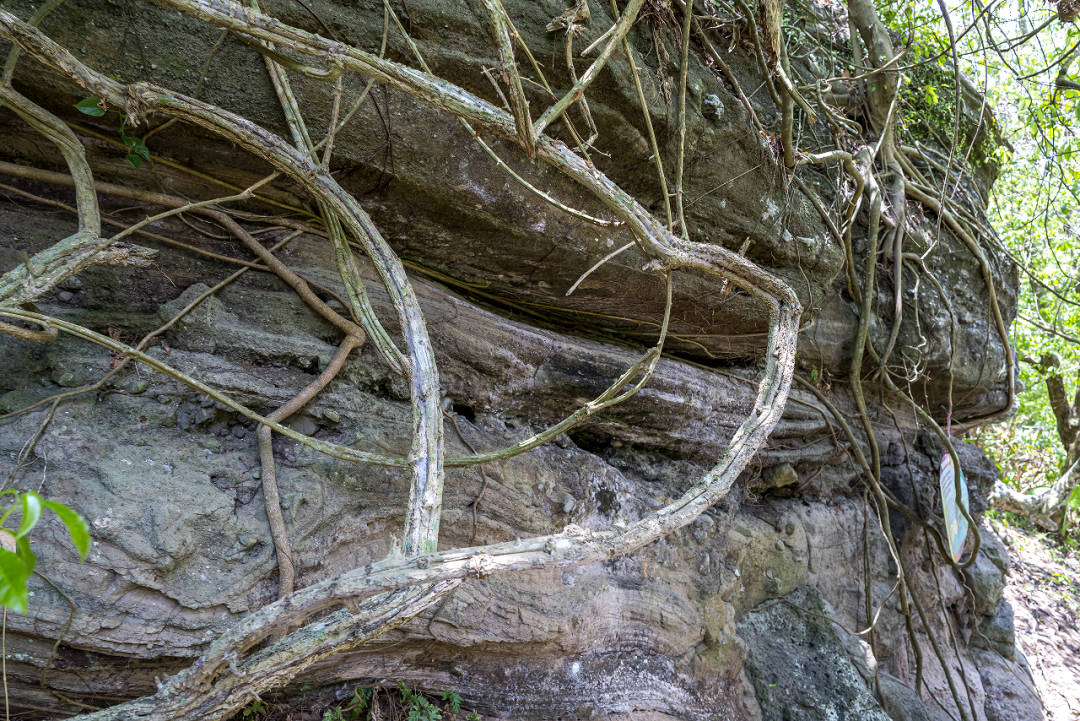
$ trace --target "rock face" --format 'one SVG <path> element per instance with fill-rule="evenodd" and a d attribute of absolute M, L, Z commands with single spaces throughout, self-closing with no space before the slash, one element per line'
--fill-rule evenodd
<path fill-rule="evenodd" d="M 782 602 L 745 615 L 739 625 L 739 632 L 751 647 L 747 668 L 755 688 L 763 719 L 767 721 L 796 721 L 825 718 L 889 721 L 889 717 L 878 703 L 833 630 L 820 597 L 810 586 L 790 594 Z"/>
<path fill-rule="evenodd" d="M 457 693 L 487 718 L 764 719 L 936 719 L 959 715 L 920 621 L 907 630 L 895 596 L 895 567 L 839 427 L 811 394 L 795 388 L 777 428 L 730 495 L 690 525 L 623 558 L 566 572 L 536 571 L 466 583 L 447 601 L 357 651 L 315 664 L 294 681 L 326 701 L 372 678 Z M 59 524 L 47 520 L 34 537 L 40 567 L 28 616 L 8 616 L 7 669 L 12 703 L 19 708 L 73 709 L 65 699 L 100 705 L 153 692 L 156 678 L 188 666 L 222 630 L 277 597 L 277 565 L 261 489 L 255 425 L 164 374 L 133 365 L 103 388 L 60 404 L 27 463 L 16 472 L 19 453 L 45 420 L 43 409 L 0 421 L 0 472 L 15 486 L 69 504 L 92 522 L 94 548 L 80 566 Z M 438 359 L 450 457 L 511 446 L 598 396 L 652 345 L 663 313 L 664 287 L 631 249 L 596 270 L 569 298 L 564 293 L 586 269 L 629 239 L 625 230 L 596 227 L 554 209 L 513 182 L 450 116 L 378 85 L 334 147 L 334 168 L 408 265 Z M 714 462 L 754 404 L 766 328 L 758 302 L 703 275 L 677 273 L 668 357 L 638 395 L 539 449 L 485 468 L 447 470 L 440 549 L 555 533 L 570 523 L 596 530 L 633 522 L 683 493 Z M 793 285 L 805 306 L 798 357 L 842 412 L 855 416 L 847 375 L 857 317 L 844 288 L 843 253 L 808 200 L 791 188 L 729 85 L 692 54 L 688 126 L 694 149 L 686 190 L 691 238 L 733 247 Z M 290 399 L 327 365 L 341 336 L 272 275 L 250 271 L 178 321 L 148 353 L 265 413 Z M 325 458 L 286 438 L 274 437 L 277 481 L 301 587 L 384 557 L 403 525 L 409 488 L 403 473 Z M 912 392 L 933 409 L 956 397 L 955 423 L 998 409 L 1006 402 L 1004 352 L 987 314 L 987 293 L 977 262 L 948 232 L 926 263 L 941 282 L 907 298 L 897 346 L 920 370 Z M 967 683 L 974 719 L 1039 718 L 1036 699 L 1008 680 L 1017 667 L 1001 592 L 1009 560 L 1004 548 L 985 545 L 965 577 L 942 563 L 921 526 L 896 511 L 887 516 L 935 632 L 956 637 L 962 653 L 946 660 Z M 94 1 L 66 4 L 41 26 L 104 73 L 138 73 L 188 93 L 219 32 L 157 6 Z M 39 302 L 42 311 L 133 342 L 170 319 L 234 266 L 142 238 L 160 250 L 154 270 L 94 267 Z M 411 427 L 408 387 L 367 344 L 322 394 L 286 422 L 300 433 L 386 455 L 405 455 Z M 264 172 L 259 163 L 203 132 L 176 125 L 149 142 L 156 155 L 206 172 L 201 179 L 165 167 L 136 173 L 105 141 L 86 141 L 97 178 L 192 197 L 218 193 L 206 174 L 244 187 Z M 596 166 L 660 215 L 664 209 L 628 63 L 616 53 L 595 86 Z M 113 360 L 107 350 L 67 337 L 42 345 L 0 335 L 0 412 L 7 413 L 104 376 Z M 479 4 L 433 0 L 409 3 L 409 21 L 431 66 L 445 78 L 497 103 L 481 68 L 497 65 Z M 934 524 L 940 446 L 913 422 L 911 408 L 872 396 L 884 484 L 925 522 Z M 258 53 L 229 37 L 211 65 L 202 96 L 287 137 L 287 129 Z M 25 198 L 0 203 L 0 273 L 74 231 L 75 220 Z M 666 58 L 676 58 L 671 30 L 661 23 L 631 32 L 665 161 L 672 168 L 677 148 Z M 375 4 L 312 2 L 318 23 L 299 5 L 269 2 L 268 12 L 316 32 L 321 21 L 346 41 L 371 49 L 381 43 L 383 13 Z M 492 146 L 516 172 L 572 207 L 607 218 L 605 209 L 582 189 L 507 143 Z M 62 166 L 59 155 L 10 112 L 0 108 L 0 159 L 50 169 Z M 301 276 L 343 294 L 330 244 L 306 233 L 278 253 Z M 70 108 L 82 91 L 24 60 L 15 85 L 39 103 L 82 124 Z M 550 47 L 555 35 L 544 31 L 561 2 L 504 3 L 530 48 Z M 154 232 L 216 254 L 240 258 L 238 246 L 172 219 L 154 224 Z M 981 513 L 995 470 L 973 445 L 959 444 L 975 513 Z M 310 128 L 326 127 L 332 89 L 296 78 Z M 993 279 L 1005 313 L 1010 315 L 1017 277 L 1006 259 L 994 258 Z M 392 306 L 371 269 L 362 267 L 373 307 L 395 335 Z M 870 335 L 879 348 L 891 333 L 891 289 L 882 290 Z M 752 53 L 737 47 L 728 60 L 746 88 L 760 84 Z M 909 212 L 911 253 L 928 248 L 935 220 Z M 296 187 L 285 183 L 264 190 L 276 203 L 311 207 Z M 610 26 L 606 8 L 594 4 L 582 49 Z M 27 192 L 71 202 L 66 190 L 4 177 Z M 839 206 L 831 180 L 808 172 L 806 181 Z M 926 665 L 919 694 L 910 632 L 919 640 Z M 116 42 L 131 21 L 139 26 L 139 52 Z M 101 196 L 104 211 L 121 218 L 128 202 Z M 345 102 L 358 97 L 364 79 L 346 75 Z M 954 345 L 941 291 L 959 319 Z M 570 76 L 556 67 L 549 80 L 565 93 Z M 767 123 L 779 122 L 770 101 L 756 110 Z M 404 59 L 405 45 L 391 34 L 390 55 Z M 18 0 L 4 6 L 27 18 L 31 8 Z"/>
<path fill-rule="evenodd" d="M 974 654 L 978 667 L 981 681 L 986 691 L 987 697 L 985 710 L 987 721 L 1021 721 L 1021 719 L 1037 719 L 1045 717 L 1043 706 L 1033 686 L 1030 671 L 1026 660 L 1021 655 L 1018 674 L 1016 665 L 1008 663 L 1003 657 L 992 651 L 975 650 Z"/>

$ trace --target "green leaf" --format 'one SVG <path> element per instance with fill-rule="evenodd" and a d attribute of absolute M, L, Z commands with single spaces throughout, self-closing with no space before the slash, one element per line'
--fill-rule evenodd
<path fill-rule="evenodd" d="M 442 698 L 443 701 L 449 701 L 452 712 L 456 714 L 460 711 L 460 707 L 462 700 L 460 695 L 455 692 L 445 688 Z"/>
<path fill-rule="evenodd" d="M 1071 494 L 1067 501 L 1067 507 L 1075 511 L 1080 511 L 1080 487 L 1078 487 L 1073 489 Z"/>
<path fill-rule="evenodd" d="M 133 153 L 126 155 L 126 158 L 130 164 L 136 168 L 136 169 L 140 169 L 142 162 L 142 158 L 138 155 Z"/>
<path fill-rule="evenodd" d="M 26 613 L 29 595 L 26 585 L 30 572 L 23 561 L 14 553 L 5 549 L 0 549 L 0 605 L 24 614 Z"/>
<path fill-rule="evenodd" d="M 33 573 L 36 566 L 36 556 L 33 551 L 27 538 L 22 538 L 17 541 L 16 549 L 16 555 L 21 559 L 28 569 L 28 575 Z"/>
<path fill-rule="evenodd" d="M 148 161 L 150 160 L 148 148 L 140 142 L 136 142 L 132 147 L 133 150 L 145 160 Z"/>
<path fill-rule="evenodd" d="M 20 539 L 27 535 L 37 523 L 41 516 L 42 512 L 42 499 L 36 492 L 28 492 L 22 495 L 21 501 L 23 514 L 19 529 L 16 535 L 16 539 Z"/>
<path fill-rule="evenodd" d="M 45 500 L 44 505 L 55 513 L 66 526 L 73 542 L 80 554 L 80 561 L 85 560 L 91 547 L 89 526 L 84 518 L 79 514 L 61 503 Z"/>
<path fill-rule="evenodd" d="M 101 98 L 90 97 L 85 99 L 74 105 L 79 111 L 91 116 L 98 117 L 105 115 L 106 112 L 103 106 L 104 104 Z"/>

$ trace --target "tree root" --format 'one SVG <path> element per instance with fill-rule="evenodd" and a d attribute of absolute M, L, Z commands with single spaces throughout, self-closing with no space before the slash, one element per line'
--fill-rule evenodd
<path fill-rule="evenodd" d="M 279 599 L 289 595 L 294 589 L 295 574 L 290 545 L 279 498 L 270 426 L 261 425 L 256 433 L 258 439 L 262 489 L 279 567 Z M 290 401 L 267 416 L 270 421 L 281 422 L 300 410 L 337 375 L 352 351 L 363 345 L 364 337 L 361 331 L 361 335 L 347 335 L 324 371 Z"/>

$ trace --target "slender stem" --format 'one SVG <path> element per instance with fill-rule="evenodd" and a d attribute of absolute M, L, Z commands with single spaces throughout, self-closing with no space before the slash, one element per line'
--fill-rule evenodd
<path fill-rule="evenodd" d="M 580 145 L 579 150 L 587 162 L 591 162 L 587 149 L 599 136 L 589 108 L 587 97 L 583 94 L 577 99 L 583 116 L 591 135 Z M 573 43 L 574 33 L 569 31 L 566 35 L 565 54 L 568 72 L 571 80 L 574 84 L 578 84 L 578 78 L 573 61 Z"/>
<path fill-rule="evenodd" d="M 626 36 L 633 24 L 645 0 L 630 0 L 619 19 L 609 41 L 595 61 L 575 84 L 571 90 L 545 112 L 534 124 L 535 134 L 539 137 L 550 124 L 555 120 L 574 102 L 584 96 L 585 91 L 597 78 L 618 45 Z"/>
<path fill-rule="evenodd" d="M 570 296 L 583 281 L 596 270 L 609 261 L 634 245 L 632 242 L 624 245 L 607 255 L 591 267 L 576 280 L 565 295 Z"/>
<path fill-rule="evenodd" d="M 407 375 L 408 361 L 397 347 L 371 307 L 362 279 L 356 267 L 340 222 L 325 203 L 320 202 L 319 207 L 322 220 L 335 251 L 340 276 L 350 302 L 352 313 L 358 318 L 379 352 L 394 372 L 403 376 Z M 317 147 L 313 145 L 300 108 L 292 89 L 287 73 L 268 55 L 264 59 L 296 148 L 310 155 L 313 161 L 317 160 Z M 325 140 L 328 148 L 320 167 L 325 172 L 329 171 L 328 161 L 332 143 L 335 119 L 331 124 L 331 131 Z M 256 253 L 260 252 L 258 244 L 245 240 Z M 357 332 L 351 328 L 339 326 L 347 334 Z M 257 7 L 255 0 L 248 0 L 248 7 Z"/>
<path fill-rule="evenodd" d="M 759 68 L 765 80 L 766 86 L 775 105 L 779 107 L 781 103 L 781 99 L 772 81 L 769 65 L 766 61 L 754 13 L 748 5 L 745 0 L 734 0 L 746 21 L 755 50 Z"/>
<path fill-rule="evenodd" d="M 256 432 L 261 468 L 261 480 L 265 503 L 279 565 L 279 599 L 293 593 L 295 574 L 290 545 L 279 498 L 272 442 L 272 432 L 269 426 L 261 425 Z M 322 390 L 340 371 L 351 352 L 363 344 L 364 336 L 348 335 L 342 342 L 324 371 L 292 399 L 267 416 L 270 421 L 281 422 L 300 410 Z"/>
<path fill-rule="evenodd" d="M 682 41 L 679 78 L 679 149 L 676 173 L 676 206 L 680 233 L 684 239 L 689 239 L 689 230 L 685 220 L 683 196 L 683 179 L 685 155 L 687 110 L 687 85 L 691 23 L 693 11 L 693 0 L 687 0 L 683 8 Z"/>
<path fill-rule="evenodd" d="M 78 232 L 36 255 L 31 262 L 26 262 L 0 277 L 0 303 L 19 303 L 33 300 L 91 263 L 93 258 L 113 241 L 100 238 L 101 223 L 93 177 L 82 145 L 71 130 L 58 118 L 21 95 L 7 83 L 0 86 L 0 105 L 6 105 L 36 130 L 56 145 L 65 159 L 74 182 L 79 221 Z"/>
<path fill-rule="evenodd" d="M 150 368 L 184 384 L 256 422 L 270 426 L 273 430 L 328 456 L 367 465 L 402 468 L 409 467 L 409 459 L 383 456 L 312 438 L 277 423 L 255 412 L 209 385 L 168 365 L 152 356 L 86 328 L 60 319 L 16 308 L 0 308 L 0 317 L 7 317 L 52 326 L 66 333 L 100 345 L 120 355 L 126 356 Z"/>
<path fill-rule="evenodd" d="M 527 155 L 531 160 L 535 155 L 535 150 L 537 131 L 533 128 L 527 99 L 522 85 L 515 58 L 505 11 L 500 0 L 483 0 L 500 60 L 500 66 L 506 75 L 510 91 L 510 104 L 517 131 L 518 140 L 523 146 Z"/>
<path fill-rule="evenodd" d="M 780 109 L 781 113 L 781 142 L 784 158 L 786 168 L 794 168 L 796 164 L 795 143 L 793 135 L 794 121 L 794 105 L 793 94 L 785 90 L 781 95 Z M 786 53 L 786 49 L 782 46 L 781 51 Z M 781 68 L 782 64 L 777 64 L 777 69 Z"/>
<path fill-rule="evenodd" d="M 860 162 L 862 174 L 866 182 L 870 216 L 867 243 L 865 266 L 863 275 L 865 286 L 862 290 L 862 300 L 851 365 L 851 383 L 859 413 L 871 446 L 871 471 L 874 479 L 880 479 L 880 452 L 869 416 L 863 391 L 861 374 L 863 357 L 868 340 L 876 271 L 879 226 L 881 206 L 880 192 L 873 174 L 872 161 L 869 150 L 864 147 L 857 156 Z"/>
<path fill-rule="evenodd" d="M 324 168 L 328 170 L 337 128 L 341 100 L 343 87 L 342 79 L 340 76 L 335 82 L 335 93 L 330 122 L 327 134 L 325 140 L 326 146 L 323 155 L 322 164 Z"/>
<path fill-rule="evenodd" d="M 624 36 L 622 42 L 623 50 L 630 67 L 635 86 L 636 92 L 649 139 L 653 159 L 656 166 L 665 212 L 667 227 L 669 232 L 673 230 L 673 219 L 669 192 L 661 154 L 652 122 L 651 112 L 642 85 L 637 65 L 630 45 Z M 615 0 L 610 0 L 613 14 L 617 16 L 618 12 Z"/>
<path fill-rule="evenodd" d="M 10 709 L 6 669 L 6 625 L 7 607 L 3 607 L 2 622 L 2 629 L 0 629 L 0 674 L 3 678 L 5 713 L 5 720 L 10 721 Z"/>
<path fill-rule="evenodd" d="M 240 186 L 221 179 L 211 174 L 202 172 L 184 165 L 150 153 L 150 160 L 155 165 L 163 165 L 200 179 L 210 182 L 218 186 L 237 191 L 244 189 Z M 254 199 L 271 206 L 312 219 L 318 218 L 305 208 L 288 204 L 265 195 L 255 194 Z M 122 149 L 127 149 L 126 145 L 112 137 L 70 121 L 64 121 L 67 126 L 81 134 L 89 136 Z"/>
<path fill-rule="evenodd" d="M 50 342 L 56 339 L 57 335 L 56 329 L 46 325 L 44 330 L 39 331 L 23 328 L 6 323 L 0 322 L 0 333 L 10 335 L 14 337 L 33 342 Z"/>
<path fill-rule="evenodd" d="M 326 69 L 317 68 L 299 63 L 292 59 L 277 52 L 271 46 L 260 44 L 249 39 L 239 33 L 237 37 L 246 44 L 254 48 L 268 59 L 307 78 L 323 82 L 330 82 L 338 80 L 346 69 L 336 54 L 330 53 L 327 56 L 328 65 Z"/>
<path fill-rule="evenodd" d="M 753 107 L 743 91 L 737 77 L 732 71 L 730 67 L 702 29 L 696 17 L 692 19 L 695 33 L 716 65 L 721 69 L 744 108 L 750 121 L 757 130 L 764 136 L 765 131 Z M 681 8 L 685 7 L 682 0 L 674 0 Z"/>
<path fill-rule="evenodd" d="M 605 220 L 588 214 L 568 206 L 531 184 L 505 163 L 484 140 L 478 133 L 475 138 L 482 148 L 496 163 L 500 167 L 526 189 L 558 209 L 572 216 L 602 227 L 617 227 L 624 224 L 619 221 Z M 463 121 L 468 131 L 472 130 L 468 123 Z"/>

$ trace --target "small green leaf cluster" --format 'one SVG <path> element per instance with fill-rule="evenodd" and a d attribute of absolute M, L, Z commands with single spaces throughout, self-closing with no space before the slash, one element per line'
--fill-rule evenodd
<path fill-rule="evenodd" d="M 414 692 L 403 683 L 398 685 L 398 691 L 407 705 L 408 711 L 407 721 L 439 721 L 442 717 L 441 711 L 433 704 L 421 693 Z"/>
<path fill-rule="evenodd" d="M 353 697 L 348 704 L 342 707 L 335 707 L 324 711 L 322 721 L 350 721 L 366 717 L 374 691 L 370 688 L 358 688 L 353 691 Z"/>
<path fill-rule="evenodd" d="M 52 511 L 65 525 L 82 561 L 88 555 L 91 543 L 88 525 L 83 517 L 63 504 L 43 499 L 40 495 L 32 491 L 24 492 L 11 489 L 0 492 L 0 496 L 13 496 L 13 503 L 5 509 L 0 519 L 0 606 L 26 614 L 29 596 L 27 582 L 36 568 L 36 557 L 31 548 L 28 535 L 40 520 L 45 510 Z M 22 512 L 18 528 L 13 530 L 3 526 L 17 508 Z"/>
<path fill-rule="evenodd" d="M 954 118 L 957 108 L 954 76 L 951 68 L 932 62 L 914 68 L 903 76 L 903 82 L 900 90 L 903 110 L 902 118 L 909 135 L 918 140 L 951 140 Z"/>
<path fill-rule="evenodd" d="M 444 691 L 440 699 L 443 703 L 442 707 L 423 693 L 412 689 L 402 682 L 396 689 L 398 697 L 393 700 L 408 721 L 442 721 L 444 711 L 449 711 L 455 718 L 461 711 L 462 698 L 459 694 L 448 689 Z M 357 688 L 346 705 L 325 710 L 321 721 L 350 721 L 370 718 L 374 692 L 372 688 Z M 479 717 L 475 710 L 467 717 L 465 721 L 479 721 Z"/>
<path fill-rule="evenodd" d="M 455 714 L 459 712 L 462 700 L 461 696 L 455 692 L 447 689 L 443 691 L 442 700 L 449 703 L 451 711 Z"/>
<path fill-rule="evenodd" d="M 128 114 L 119 113 L 120 121 L 120 135 L 123 143 L 130 151 L 125 157 L 131 165 L 137 169 L 141 168 L 142 161 L 150 161 L 148 148 L 139 137 L 126 134 Z M 103 98 L 89 97 L 74 105 L 82 113 L 95 117 L 102 117 L 108 112 Z"/>
<path fill-rule="evenodd" d="M 268 709 L 266 704 L 260 700 L 255 700 L 243 710 L 242 715 L 244 719 L 253 719 L 258 715 L 265 715 Z"/>

